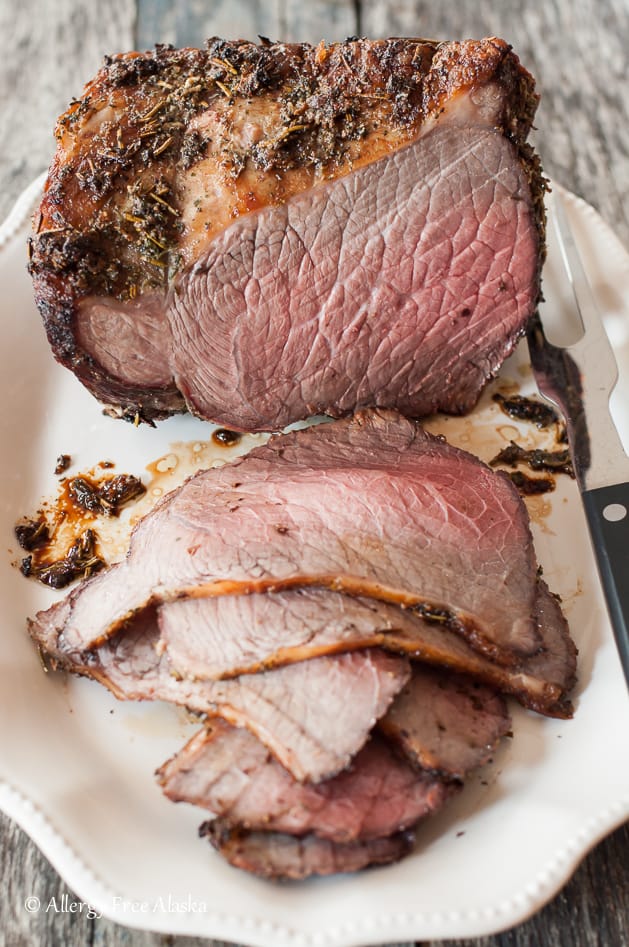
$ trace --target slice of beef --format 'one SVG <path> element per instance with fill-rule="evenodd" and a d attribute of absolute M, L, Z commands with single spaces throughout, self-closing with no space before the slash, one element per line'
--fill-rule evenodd
<path fill-rule="evenodd" d="M 296 779 L 316 782 L 342 771 L 364 744 L 372 728 L 410 677 L 408 660 L 373 649 L 332 657 L 323 657 L 273 671 L 220 682 L 192 682 L 181 679 L 175 674 L 166 657 L 158 655 L 155 647 L 158 635 L 154 614 L 144 613 L 125 631 L 91 652 L 49 652 L 54 661 L 66 669 L 98 680 L 122 700 L 165 700 L 201 713 L 218 714 L 234 725 L 247 727 L 267 746 Z"/>
<path fill-rule="evenodd" d="M 173 667 L 186 678 L 215 680 L 263 670 L 322 655 L 375 646 L 408 654 L 422 661 L 465 672 L 517 697 L 523 704 L 542 712 L 564 716 L 572 713 L 568 695 L 575 681 L 575 649 L 559 605 L 540 581 L 536 609 L 542 648 L 539 654 L 524 659 L 513 669 L 498 665 L 478 654 L 456 633 L 407 609 L 374 599 L 314 588 L 301 588 L 278 592 L 254 593 L 244 596 L 219 596 L 202 599 L 186 599 L 162 605 L 157 611 L 161 633 L 159 649 L 166 652 Z"/>
<path fill-rule="evenodd" d="M 297 835 L 313 834 L 337 842 L 346 842 L 387 836 L 412 826 L 420 819 L 439 809 L 452 793 L 452 788 L 440 779 L 416 768 L 394 753 L 382 737 L 374 735 L 346 769 L 333 778 L 316 784 L 298 782 L 251 733 L 244 729 L 237 729 L 219 720 L 211 720 L 209 726 L 195 735 L 184 748 L 158 770 L 159 781 L 165 794 L 174 801 L 184 801 L 207 809 L 224 823 L 248 829 L 276 831 Z"/>
<path fill-rule="evenodd" d="M 571 717 L 574 710 L 569 696 L 576 682 L 577 652 L 557 597 L 551 594 L 543 581 L 539 580 L 535 616 L 542 643 L 538 652 L 521 660 L 517 665 L 511 668 L 494 664 L 475 652 L 456 636 L 439 630 L 437 626 L 425 624 L 420 637 L 416 633 L 406 629 L 396 634 L 395 640 L 388 634 L 386 640 L 387 646 L 427 663 L 438 665 L 465 673 L 517 698 L 523 705 L 543 714 L 561 718 Z"/>
<path fill-rule="evenodd" d="M 542 173 L 527 138 L 537 104 L 533 80 L 505 41 L 494 39 L 446 43 L 414 39 L 356 40 L 320 46 L 213 41 L 203 50 L 167 48 L 112 58 L 57 123 L 58 146 L 32 237 L 30 271 L 53 353 L 102 401 L 123 417 L 152 419 L 186 408 L 235 428 L 273 430 L 319 411 L 337 415 L 370 405 L 394 407 L 416 416 L 439 409 L 467 411 L 514 345 L 538 299 L 543 238 Z"/>
<path fill-rule="evenodd" d="M 397 697 L 379 724 L 379 728 L 387 737 L 395 742 L 409 759 L 424 770 L 452 779 L 463 779 L 469 772 L 489 761 L 500 741 L 511 729 L 511 719 L 504 699 L 492 689 L 464 676 L 429 667 L 414 665 L 412 678 Z"/>
<path fill-rule="evenodd" d="M 37 615 L 32 632 L 43 645 L 61 635 L 68 648 L 82 651 L 99 643 L 146 604 L 181 598 L 309 585 L 318 585 L 409 605 L 464 636 L 474 648 L 502 664 L 511 665 L 540 649 L 540 638 L 534 616 L 537 593 L 535 556 L 525 507 L 510 479 L 395 413 L 371 410 L 346 419 L 278 436 L 232 464 L 199 473 L 159 503 L 136 527 L 126 560 L 78 587 L 63 603 Z"/>
<path fill-rule="evenodd" d="M 577 680 L 577 662 L 578 650 L 570 634 L 568 624 L 562 610 L 560 597 L 550 591 L 545 582 L 539 578 L 538 582 L 539 592 L 536 604 L 536 619 L 539 628 L 543 628 L 543 645 L 538 652 L 532 655 L 522 662 L 521 669 L 523 676 L 545 679 L 552 688 L 556 688 L 567 696 L 574 687 Z"/>
<path fill-rule="evenodd" d="M 300 880 L 315 875 L 325 875 L 357 871 L 372 865 L 384 865 L 397 861 L 411 852 L 414 844 L 414 834 L 408 830 L 388 837 L 344 843 L 335 842 L 312 835 L 299 837 L 277 832 L 251 831 L 231 827 L 218 819 L 202 824 L 199 835 L 207 837 L 215 849 L 234 866 L 270 880 Z"/>
<path fill-rule="evenodd" d="M 491 127 L 438 125 L 416 143 L 325 186 L 240 219 L 215 238 L 207 253 L 181 276 L 169 310 L 175 382 L 193 413 L 242 430 L 274 430 L 318 412 L 337 416 L 374 404 L 419 417 L 439 409 L 459 413 L 470 410 L 515 344 L 535 306 L 540 252 L 527 177 L 513 145 Z M 262 354 L 259 339 L 267 340 Z"/>

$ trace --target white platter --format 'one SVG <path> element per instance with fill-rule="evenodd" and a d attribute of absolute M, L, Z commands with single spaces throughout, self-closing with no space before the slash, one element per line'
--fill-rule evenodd
<path fill-rule="evenodd" d="M 231 869 L 195 834 L 202 812 L 164 800 L 152 773 L 195 729 L 180 712 L 168 706 L 121 704 L 94 683 L 44 672 L 25 631 L 25 617 L 52 601 L 54 594 L 23 578 L 12 564 L 19 555 L 13 536 L 13 523 L 55 490 L 54 463 L 60 452 L 70 453 L 78 469 L 111 458 L 119 470 L 142 474 L 148 462 L 168 453 L 171 442 L 207 441 L 209 426 L 187 417 L 172 419 L 151 430 L 106 419 L 94 399 L 51 357 L 31 296 L 25 253 L 28 217 L 41 188 L 41 179 L 28 188 L 0 233 L 1 316 L 3 329 L 0 377 L 2 463 L 0 593 L 0 807 L 22 825 L 82 901 L 122 924 L 165 932 L 213 937 L 263 947 L 329 947 L 482 935 L 517 924 L 543 905 L 565 882 L 588 849 L 629 815 L 629 755 L 621 742 L 629 721 L 627 693 L 599 589 L 576 487 L 564 479 L 542 516 L 532 516 L 538 555 L 550 588 L 560 593 L 580 652 L 580 675 L 573 721 L 547 720 L 514 708 L 514 737 L 443 814 L 424 825 L 415 854 L 397 866 L 295 885 L 272 885 Z M 622 379 L 614 403 L 617 424 L 629 444 L 629 256 L 592 208 L 568 194 L 570 214 L 617 353 Z M 501 373 L 531 388 L 525 353 L 520 349 Z M 453 433 L 469 430 L 497 420 L 486 400 L 472 422 L 449 422 Z M 548 287 L 562 280 L 552 245 L 545 275 Z M 34 891 L 44 911 L 46 893 Z"/>

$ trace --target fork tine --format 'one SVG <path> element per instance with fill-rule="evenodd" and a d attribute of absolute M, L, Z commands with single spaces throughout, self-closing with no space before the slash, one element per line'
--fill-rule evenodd
<path fill-rule="evenodd" d="M 550 344 L 541 330 L 544 320 L 531 323 L 528 332 L 530 356 L 539 389 L 560 407 L 564 415 L 577 478 L 582 489 L 590 489 L 629 478 L 629 462 L 609 409 L 609 399 L 618 377 L 617 363 L 581 260 L 572 231 L 565 212 L 560 192 L 554 192 L 549 211 L 551 226 L 551 248 L 559 249 L 565 272 L 572 290 L 572 304 L 578 312 L 584 331 L 578 342 L 563 347 Z M 546 308 L 553 303 L 546 301 Z"/>
<path fill-rule="evenodd" d="M 587 332 L 587 328 L 579 299 L 587 300 L 588 304 L 596 310 L 597 306 L 592 293 L 590 285 L 585 273 L 572 229 L 569 223 L 561 196 L 554 191 L 549 214 L 553 223 L 564 266 L 572 287 L 576 304 L 583 330 Z"/>
<path fill-rule="evenodd" d="M 585 271 L 572 229 L 568 220 L 563 201 L 560 194 L 554 193 L 550 213 L 566 273 L 572 288 L 575 306 L 581 322 L 583 334 L 579 340 L 565 348 L 574 354 L 585 348 L 592 357 L 595 353 L 597 369 L 597 377 L 604 382 L 604 390 L 610 395 L 618 379 L 617 362 L 607 335 L 591 285 Z"/>

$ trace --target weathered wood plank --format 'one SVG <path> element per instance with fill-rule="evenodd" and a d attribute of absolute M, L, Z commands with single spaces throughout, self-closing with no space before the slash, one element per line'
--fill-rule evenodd
<path fill-rule="evenodd" d="M 191 0 L 187 3 L 174 6 L 167 0 L 152 2 L 140 0 L 138 14 L 138 44 L 140 48 L 150 47 L 155 41 L 168 42 L 178 45 L 199 45 L 210 36 L 256 40 L 259 34 L 275 40 L 317 42 L 321 39 L 334 41 L 355 33 L 357 27 L 356 4 L 353 0 L 312 0 L 308 3 L 295 0 L 219 0 L 209 4 L 201 0 Z"/>
<path fill-rule="evenodd" d="M 89 919 L 86 911 L 70 910 L 67 904 L 80 900 L 57 874 L 45 858 L 23 832 L 5 816 L 0 813 L 0 947 L 84 947 L 91 945 L 98 947 L 171 947 L 174 939 L 168 936 L 123 927 L 104 918 Z M 223 942 L 184 937 L 175 939 L 178 947 L 230 947 Z M 29 900 L 29 910 L 25 905 L 27 898 L 39 898 L 40 908 L 33 911 L 33 902 Z"/>
<path fill-rule="evenodd" d="M 75 896 L 37 849 L 18 828 L 0 814 L 0 876 L 4 893 L 0 900 L 0 947 L 41 944 L 50 947 L 81 947 L 88 944 L 104 947 L 174 947 L 228 947 L 221 942 L 195 938 L 176 938 L 128 929 L 105 919 L 90 920 L 78 914 L 47 912 L 27 913 L 23 903 L 29 895 L 36 895 L 44 906 L 54 897 L 60 903 L 64 893 L 72 900 Z M 527 922 L 508 932 L 487 938 L 423 942 L 423 947 L 536 947 L 541 944 L 556 947 L 609 947 L 629 944 L 629 920 L 626 909 L 627 877 L 626 854 L 629 849 L 629 826 L 624 826 L 603 841 L 579 868 L 567 885 L 551 903 Z"/>
<path fill-rule="evenodd" d="M 337 41 L 356 34 L 358 29 L 355 0 L 311 0 L 307 3 L 302 0 L 283 0 L 282 9 L 281 38 L 287 41 L 317 43 L 322 39 L 329 41 Z"/>
<path fill-rule="evenodd" d="M 99 68 L 103 55 L 132 47 L 136 4 L 131 0 L 109 0 L 106 13 L 90 0 L 56 0 L 50 3 L 0 3 L 0 34 L 4 39 L 0 74 L 3 93 L 0 111 L 0 140 L 3 144 L 0 160 L 0 220 L 5 217 L 16 197 L 39 173 L 47 168 L 54 151 L 53 127 L 56 119 Z"/>
<path fill-rule="evenodd" d="M 209 3 L 204 0 L 188 0 L 184 3 L 174 4 L 168 0 L 140 0 L 138 7 L 137 41 L 140 48 L 148 48 L 156 42 L 172 43 L 178 46 L 200 46 L 210 36 L 256 40 L 259 34 L 279 39 L 282 17 L 281 0 L 215 0 Z"/>

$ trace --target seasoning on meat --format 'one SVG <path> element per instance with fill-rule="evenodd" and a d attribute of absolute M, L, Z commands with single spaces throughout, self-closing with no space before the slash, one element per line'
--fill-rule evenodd
<path fill-rule="evenodd" d="M 555 480 L 551 477 L 531 477 L 521 471 L 516 470 L 508 473 L 508 476 L 517 488 L 521 495 L 528 496 L 539 495 L 554 491 L 556 485 Z"/>
<path fill-rule="evenodd" d="M 14 528 L 14 532 L 20 546 L 27 551 L 31 551 L 36 548 L 44 545 L 49 541 L 50 537 L 48 524 L 44 516 L 36 520 L 31 520 L 27 519 L 17 524 Z"/>
<path fill-rule="evenodd" d="M 96 552 L 97 537 L 93 530 L 87 529 L 74 541 L 63 558 L 49 562 L 44 559 L 36 559 L 33 555 L 22 561 L 21 570 L 25 576 L 35 578 L 54 589 L 62 589 L 77 578 L 88 578 L 107 564 Z"/>
<path fill-rule="evenodd" d="M 376 403 L 418 417 L 439 410 L 467 412 L 514 347 L 538 301 L 544 245 L 544 177 L 527 137 L 538 102 L 533 80 L 505 41 L 493 38 L 440 43 L 423 39 L 349 40 L 327 46 L 211 40 L 205 49 L 158 48 L 111 58 L 57 123 L 57 148 L 31 242 L 30 272 L 52 351 L 114 415 L 138 424 L 186 410 L 231 429 L 276 431 L 297 420 L 324 412 L 336 417 Z"/>
<path fill-rule="evenodd" d="M 57 458 L 55 467 L 54 472 L 56 475 L 60 475 L 66 471 L 71 464 L 71 456 L 67 454 L 60 454 Z"/>
<path fill-rule="evenodd" d="M 96 476 L 97 468 L 108 469 L 114 465 L 105 460 L 88 473 L 61 479 L 56 499 L 45 502 L 35 518 L 22 518 L 13 529 L 21 547 L 32 554 L 16 563 L 24 576 L 34 578 L 54 588 L 62 588 L 75 579 L 86 578 L 107 564 L 99 551 L 99 537 L 92 525 L 100 517 L 117 517 L 125 505 L 144 496 L 146 489 L 140 479 L 130 474 Z M 57 466 L 64 457 L 70 461 L 69 455 L 61 455 Z"/>
<path fill-rule="evenodd" d="M 549 405 L 534 399 L 516 395 L 506 397 L 500 393 L 494 393 L 493 399 L 509 417 L 519 420 L 529 421 L 541 429 L 547 428 L 559 422 L 559 418 L 556 411 Z"/>
<path fill-rule="evenodd" d="M 527 464 L 532 470 L 552 472 L 556 474 L 563 473 L 573 478 L 575 475 L 570 456 L 569 450 L 553 451 L 543 450 L 538 448 L 529 450 L 523 448 L 512 440 L 510 445 L 499 452 L 490 462 L 491 466 L 496 466 L 503 464 L 515 468 L 519 464 Z"/>
<path fill-rule="evenodd" d="M 95 514 L 103 514 L 109 516 L 118 516 L 123 506 L 130 502 L 139 498 L 146 492 L 146 488 L 138 478 L 129 474 L 120 474 L 113 477 L 107 477 L 95 482 L 84 476 L 77 476 L 68 481 L 68 494 L 82 509 Z"/>

